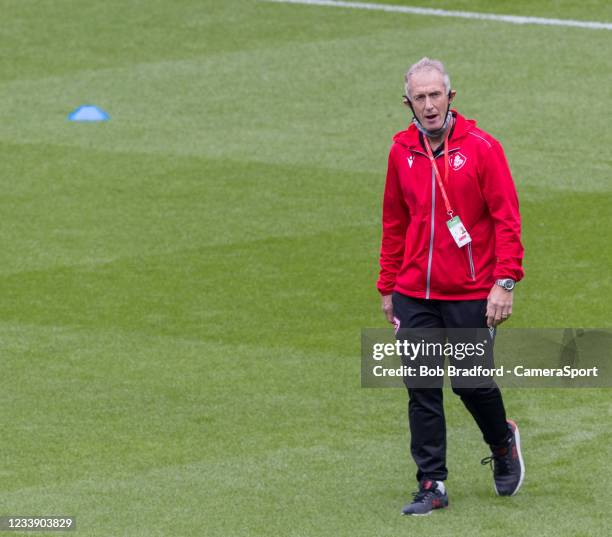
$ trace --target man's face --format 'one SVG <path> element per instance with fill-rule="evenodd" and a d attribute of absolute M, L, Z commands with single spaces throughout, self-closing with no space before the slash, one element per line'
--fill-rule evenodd
<path fill-rule="evenodd" d="M 428 130 L 436 130 L 442 127 L 446 118 L 446 113 L 454 92 L 451 93 L 450 99 L 445 88 L 443 75 L 436 70 L 428 69 L 416 73 L 410 78 L 409 93 L 409 97 L 416 117 L 421 124 Z"/>

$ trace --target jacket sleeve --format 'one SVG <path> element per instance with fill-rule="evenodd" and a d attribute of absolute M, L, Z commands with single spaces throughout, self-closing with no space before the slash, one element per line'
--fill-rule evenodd
<path fill-rule="evenodd" d="M 391 294 L 394 288 L 397 276 L 402 264 L 405 246 L 406 232 L 409 221 L 409 213 L 408 208 L 404 201 L 398 175 L 392 156 L 392 149 L 389 156 L 383 203 L 381 251 L 380 256 L 380 272 L 377 287 L 380 293 L 384 295 Z"/>
<path fill-rule="evenodd" d="M 494 279 L 511 278 L 517 281 L 523 279 L 524 273 L 522 266 L 523 250 L 520 237 L 521 233 L 521 226 L 518 197 L 504 152 L 499 142 L 494 141 L 492 146 L 488 149 L 484 161 L 481 178 L 481 189 L 495 226 L 495 245 L 496 265 L 494 271 Z"/>

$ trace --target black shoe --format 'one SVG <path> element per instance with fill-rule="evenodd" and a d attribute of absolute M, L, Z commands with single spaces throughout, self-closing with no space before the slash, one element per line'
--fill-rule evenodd
<path fill-rule="evenodd" d="M 423 516 L 431 514 L 432 510 L 448 507 L 448 497 L 446 492 L 442 493 L 436 481 L 425 479 L 420 483 L 418 492 L 413 493 L 413 501 L 402 509 L 401 515 Z"/>
<path fill-rule="evenodd" d="M 511 496 L 516 494 L 520 488 L 523 482 L 525 473 L 525 468 L 521 452 L 519 431 L 516 423 L 511 420 L 507 420 L 509 428 L 512 434 L 506 445 L 493 448 L 491 456 L 485 458 L 481 460 L 481 465 L 491 464 L 493 469 L 494 484 L 495 490 L 497 495 L 506 496 Z"/>

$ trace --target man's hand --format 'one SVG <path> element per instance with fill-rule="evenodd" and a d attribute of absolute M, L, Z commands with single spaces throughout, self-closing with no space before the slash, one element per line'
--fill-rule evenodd
<path fill-rule="evenodd" d="M 513 291 L 507 291 L 497 284 L 494 284 L 488 296 L 486 315 L 488 327 L 494 327 L 506 321 L 512 315 Z"/>
<path fill-rule="evenodd" d="M 388 322 L 394 324 L 393 317 L 393 312 L 392 295 L 384 295 L 380 298 L 382 299 L 382 304 L 381 308 Z"/>

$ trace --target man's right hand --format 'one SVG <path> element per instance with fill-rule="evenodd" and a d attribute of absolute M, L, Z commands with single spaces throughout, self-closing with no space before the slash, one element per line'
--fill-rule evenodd
<path fill-rule="evenodd" d="M 393 316 L 393 312 L 392 295 L 382 295 L 381 300 L 382 300 L 382 304 L 381 308 L 386 318 L 389 323 L 394 324 Z"/>

